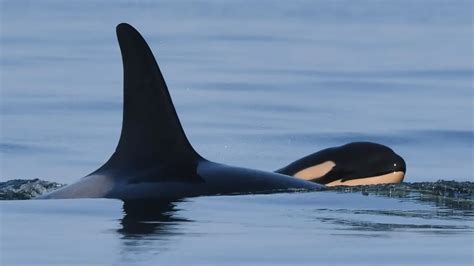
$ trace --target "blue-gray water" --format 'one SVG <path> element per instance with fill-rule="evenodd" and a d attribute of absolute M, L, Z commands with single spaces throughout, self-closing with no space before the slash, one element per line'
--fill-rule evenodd
<path fill-rule="evenodd" d="M 2 259 L 5 265 L 41 264 L 46 265 L 56 264 L 167 265 L 172 264 L 233 265 L 276 264 L 291 265 L 300 264 L 315 265 L 472 265 L 473 232 L 474 226 L 472 210 L 454 209 L 416 202 L 411 200 L 330 192 L 207 197 L 191 199 L 159 212 L 150 220 L 138 221 L 123 214 L 121 201 L 111 200 L 58 200 L 36 201 L 0 201 L 2 212 Z"/>
<path fill-rule="evenodd" d="M 433 181 L 438 179 L 473 180 L 473 33 L 471 1 L 419 1 L 196 1 L 117 1 L 113 3 L 89 1 L 1 1 L 1 17 L 0 178 L 41 178 L 68 184 L 100 166 L 114 150 L 120 131 L 122 95 L 122 74 L 120 53 L 115 37 L 115 25 L 121 22 L 129 22 L 140 30 L 154 51 L 166 79 L 186 133 L 197 150 L 207 159 L 270 171 L 317 150 L 353 141 L 366 140 L 387 144 L 406 159 L 408 170 L 406 181 Z M 473 247 L 472 216 L 439 216 L 440 207 L 390 199 L 324 192 L 300 194 L 201 198 L 179 204 L 178 220 L 149 234 L 128 235 L 121 227 L 121 204 L 115 201 L 97 200 L 2 202 L 1 261 L 7 264 L 60 263 L 149 263 L 153 261 L 183 263 L 212 261 L 216 263 L 313 263 L 317 261 L 344 264 L 471 264 Z M 433 212 L 429 216 L 383 215 L 383 210 L 398 211 L 403 214 Z"/>

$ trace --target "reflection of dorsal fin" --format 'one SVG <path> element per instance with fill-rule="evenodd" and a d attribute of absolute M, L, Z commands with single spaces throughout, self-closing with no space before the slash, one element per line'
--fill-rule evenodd
<path fill-rule="evenodd" d="M 124 79 L 124 99 L 122 129 L 120 139 L 116 151 L 104 167 L 121 167 L 148 166 L 160 163 L 176 163 L 180 164 L 194 161 L 200 157 L 194 150 L 187 139 L 178 118 L 172 102 L 164 79 L 149 47 L 141 35 L 130 25 L 123 23 L 117 26 L 117 35 L 122 55 Z"/>

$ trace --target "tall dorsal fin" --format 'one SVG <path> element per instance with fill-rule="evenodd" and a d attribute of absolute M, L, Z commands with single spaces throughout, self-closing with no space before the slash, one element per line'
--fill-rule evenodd
<path fill-rule="evenodd" d="M 138 31 L 128 24 L 122 23 L 117 26 L 116 31 L 122 55 L 124 79 L 124 97 L 122 129 L 120 139 L 115 152 L 105 166 L 119 167 L 147 166 L 162 163 L 172 163 L 181 164 L 201 158 L 192 147 L 186 137 L 180 123 L 168 91 L 165 81 L 149 47 Z"/>

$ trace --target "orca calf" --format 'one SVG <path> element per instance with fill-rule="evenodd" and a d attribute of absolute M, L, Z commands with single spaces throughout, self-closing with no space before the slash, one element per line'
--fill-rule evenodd
<path fill-rule="evenodd" d="M 301 179 L 308 180 L 329 186 L 336 186 L 340 185 L 349 186 L 396 183 L 402 182 L 406 171 L 406 166 L 405 161 L 390 148 L 380 144 L 368 142 L 354 142 L 342 146 L 325 149 L 307 156 L 288 165 L 276 171 L 278 173 L 294 176 Z"/>
<path fill-rule="evenodd" d="M 344 182 L 344 178 L 354 179 L 371 176 L 370 165 L 364 164 L 361 159 L 366 154 L 353 152 L 344 155 L 344 149 L 340 149 L 339 155 L 322 151 L 299 160 L 275 172 L 268 172 L 224 165 L 206 160 L 193 149 L 185 135 L 170 97 L 165 81 L 149 47 L 141 35 L 130 25 L 123 23 L 118 25 L 116 30 L 122 56 L 124 81 L 124 96 L 122 128 L 120 138 L 115 151 L 107 162 L 97 170 L 72 184 L 41 197 L 45 199 L 74 198 L 113 198 L 128 201 L 153 200 L 165 200 L 205 195 L 221 195 L 251 193 L 265 193 L 298 189 L 315 190 L 325 187 L 312 181 L 331 184 L 338 178 Z M 348 174 L 347 169 L 359 169 L 362 161 L 364 171 Z M 330 161 L 333 165 L 324 175 L 320 175 L 321 167 L 327 167 Z M 393 162 L 388 154 L 384 154 L 384 161 Z M 392 165 L 384 170 L 388 173 L 392 173 L 394 169 Z M 383 173 L 377 169 L 376 174 Z M 370 156 L 378 156 L 376 152 Z M 395 162 L 400 159 L 396 155 Z"/>

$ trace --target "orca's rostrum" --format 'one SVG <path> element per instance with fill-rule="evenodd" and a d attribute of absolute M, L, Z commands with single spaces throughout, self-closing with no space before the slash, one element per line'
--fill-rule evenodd
<path fill-rule="evenodd" d="M 276 172 L 268 172 L 224 165 L 206 160 L 195 151 L 187 139 L 179 120 L 162 74 L 149 47 L 141 35 L 130 25 L 123 23 L 117 26 L 117 35 L 122 55 L 124 91 L 123 116 L 121 135 L 115 151 L 107 162 L 97 170 L 74 183 L 41 197 L 50 199 L 55 198 L 113 198 L 125 200 L 158 199 L 172 199 L 204 195 L 221 195 L 247 193 L 265 193 L 276 191 L 299 189 L 319 189 L 325 186 L 314 182 L 323 169 L 324 174 L 331 174 L 331 168 L 338 169 L 335 165 L 339 160 L 331 159 L 332 164 L 328 164 L 320 155 L 306 157 Z M 392 155 L 382 158 L 390 164 L 393 159 L 403 158 Z M 386 169 L 387 174 L 406 170 L 403 161 L 403 169 Z M 362 173 L 357 177 L 374 176 L 369 173 Z M 371 169 L 366 165 L 363 169 Z M 313 159 L 318 165 L 312 164 Z M 313 173 L 317 175 L 311 179 Z M 335 180 L 333 175 L 330 180 Z M 300 176 L 303 170 L 304 176 Z"/>

